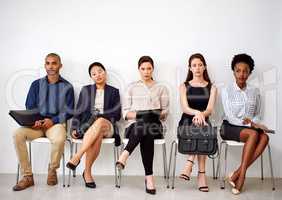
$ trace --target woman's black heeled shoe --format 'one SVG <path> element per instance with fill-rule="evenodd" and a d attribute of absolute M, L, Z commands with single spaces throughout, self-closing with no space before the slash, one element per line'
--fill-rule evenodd
<path fill-rule="evenodd" d="M 66 165 L 66 167 L 72 170 L 75 170 L 80 163 L 80 159 L 78 163 L 77 164 L 77 165 L 72 164 L 74 163 L 68 162 Z"/>
<path fill-rule="evenodd" d="M 145 189 L 146 193 L 153 195 L 157 194 L 156 193 L 156 189 L 148 189 L 147 186 L 147 182 L 145 179 Z"/>
<path fill-rule="evenodd" d="M 190 180 L 190 176 L 186 175 L 188 174 L 181 173 L 183 174 L 180 174 L 179 178 L 184 180 L 189 181 Z M 193 167 L 194 163 L 193 161 L 188 159 L 187 161 L 192 163 L 192 167 Z M 191 169 L 192 169 L 193 168 L 191 168 Z M 191 171 L 192 173 L 192 170 Z"/>
<path fill-rule="evenodd" d="M 86 180 L 84 176 L 84 170 L 82 176 L 85 183 L 85 187 L 92 188 L 96 188 L 96 184 L 93 180 L 93 182 L 86 182 Z"/>
<path fill-rule="evenodd" d="M 198 188 L 200 190 L 198 191 L 205 192 L 209 192 L 209 187 L 207 186 L 203 186 Z M 198 171 L 198 174 L 203 173 L 201 174 L 205 174 L 205 171 L 201 172 L 203 171 Z"/>
<path fill-rule="evenodd" d="M 118 161 L 117 161 L 115 165 L 116 165 L 116 168 L 120 169 L 118 170 L 123 170 L 125 167 L 126 166 L 122 163 Z"/>

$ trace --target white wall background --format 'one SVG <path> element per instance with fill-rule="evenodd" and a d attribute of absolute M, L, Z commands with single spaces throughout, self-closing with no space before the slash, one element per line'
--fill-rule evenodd
<path fill-rule="evenodd" d="M 175 137 L 175 130 L 181 114 L 178 98 L 178 85 L 185 79 L 188 56 L 199 51 L 206 57 L 211 78 L 219 87 L 233 80 L 229 65 L 234 54 L 245 52 L 253 56 L 256 63 L 255 73 L 251 77 L 252 81 L 265 91 L 265 113 L 264 121 L 272 128 L 277 129 L 277 135 L 271 135 L 271 142 L 275 175 L 281 177 L 282 173 L 281 148 L 282 132 L 281 120 L 277 117 L 282 114 L 281 102 L 277 100 L 282 98 L 281 70 L 282 36 L 282 3 L 278 0 L 247 0 L 216 0 L 212 1 L 206 0 L 171 0 L 141 1 L 119 0 L 114 1 L 104 0 L 86 0 L 82 1 L 68 0 L 54 1 L 56 0 L 43 1 L 33 0 L 21 1 L 12 0 L 8 1 L 0 0 L 0 64 L 1 68 L 0 79 L 0 89 L 2 96 L 0 100 L 0 146 L 1 158 L 0 173 L 15 173 L 17 161 L 12 139 L 12 133 L 19 126 L 7 115 L 10 109 L 23 108 L 27 92 L 31 82 L 44 74 L 43 64 L 45 55 L 50 52 L 56 52 L 61 55 L 64 66 L 62 73 L 65 78 L 71 81 L 78 90 L 82 84 L 91 83 L 87 73 L 88 65 L 94 61 L 101 61 L 109 71 L 110 82 L 121 88 L 121 93 L 128 83 L 138 79 L 137 62 L 139 57 L 143 55 L 151 55 L 156 62 L 155 79 L 164 83 L 169 87 L 171 99 L 171 113 L 167 123 L 170 131 L 167 135 L 168 145 Z M 93 168 L 94 174 L 113 174 L 112 153 L 112 148 L 105 146 Z M 34 173 L 46 173 L 49 159 L 49 149 L 44 146 L 34 145 L 33 159 Z M 143 175 L 144 173 L 138 148 L 129 161 L 125 173 Z M 229 169 L 236 167 L 240 161 L 241 150 L 232 148 L 229 155 L 230 160 Z M 157 175 L 163 174 L 161 149 L 157 147 L 155 153 L 155 163 L 154 170 Z M 249 176 L 259 176 L 259 164 L 255 163 L 248 173 Z M 184 156 L 178 156 L 177 167 L 177 174 L 184 165 Z M 208 175 L 212 174 L 211 161 L 209 159 L 207 169 Z M 265 176 L 269 176 L 268 164 L 266 163 Z M 79 170 L 84 169 L 81 164 Z M 66 147 L 67 153 L 70 147 Z"/>

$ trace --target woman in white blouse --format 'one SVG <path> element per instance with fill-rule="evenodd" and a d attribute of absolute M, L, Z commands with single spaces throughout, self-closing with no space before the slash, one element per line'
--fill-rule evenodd
<path fill-rule="evenodd" d="M 263 152 L 268 143 L 269 139 L 268 135 L 266 133 L 267 127 L 261 124 L 260 123 L 260 98 L 259 89 L 251 86 L 247 82 L 247 80 L 254 68 L 254 61 L 248 54 L 239 54 L 234 56 L 231 65 L 235 79 L 235 82 L 225 87 L 222 91 L 222 99 L 225 116 L 221 129 L 221 137 L 225 140 L 232 140 L 245 143 L 244 145 L 241 163 L 238 169 L 233 172 L 227 177 L 228 181 L 232 187 L 232 194 L 239 194 L 242 189 L 245 179 L 246 172 L 248 168 Z"/>
<path fill-rule="evenodd" d="M 125 98 L 123 104 L 123 117 L 127 122 L 125 135 L 129 140 L 116 165 L 119 170 L 124 169 L 128 158 L 138 144 L 140 144 L 140 149 L 145 172 L 145 191 L 150 194 L 155 194 L 156 192 L 153 176 L 153 167 L 154 145 L 154 139 L 161 138 L 163 137 L 163 127 L 161 121 L 165 120 L 168 113 L 169 97 L 167 88 L 154 80 L 152 78 L 154 67 L 154 63 L 151 57 L 147 56 L 144 56 L 139 59 L 138 68 L 140 74 L 141 80 L 131 83 L 128 88 L 125 94 Z"/>

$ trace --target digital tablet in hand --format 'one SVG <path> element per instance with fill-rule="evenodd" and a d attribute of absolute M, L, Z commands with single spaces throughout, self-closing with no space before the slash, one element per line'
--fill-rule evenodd
<path fill-rule="evenodd" d="M 275 130 L 269 129 L 265 129 L 267 130 L 263 130 L 267 133 L 270 133 L 275 134 Z"/>

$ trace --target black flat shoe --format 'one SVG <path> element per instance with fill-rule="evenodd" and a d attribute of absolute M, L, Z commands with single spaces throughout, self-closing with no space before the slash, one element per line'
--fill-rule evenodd
<path fill-rule="evenodd" d="M 76 168 L 80 163 L 80 159 L 78 163 L 77 164 L 77 165 L 72 164 L 74 163 L 68 162 L 66 165 L 66 167 L 72 170 L 76 170 Z"/>
<path fill-rule="evenodd" d="M 156 193 L 156 189 L 148 189 L 147 186 L 147 182 L 145 179 L 145 189 L 146 193 L 153 195 L 157 194 Z"/>
<path fill-rule="evenodd" d="M 125 165 L 121 162 L 117 161 L 115 165 L 116 165 L 116 166 L 119 170 L 123 170 L 125 167 Z"/>
<path fill-rule="evenodd" d="M 86 182 L 86 180 L 84 176 L 84 170 L 82 176 L 85 183 L 85 187 L 92 188 L 96 188 L 96 184 L 93 180 L 93 182 Z"/>

